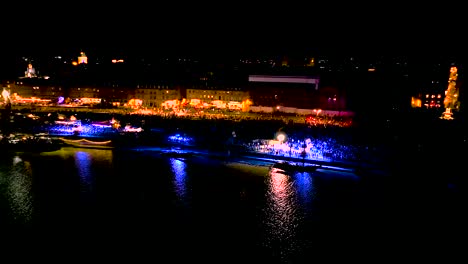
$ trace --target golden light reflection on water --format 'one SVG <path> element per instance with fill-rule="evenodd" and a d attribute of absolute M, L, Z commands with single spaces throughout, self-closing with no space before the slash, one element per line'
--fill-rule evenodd
<path fill-rule="evenodd" d="M 57 151 L 44 153 L 40 155 L 55 156 L 59 156 L 65 160 L 70 159 L 74 159 L 75 163 L 75 167 L 80 180 L 82 190 L 89 191 L 93 188 L 94 182 L 93 176 L 92 167 L 101 167 L 103 170 L 107 167 L 111 167 L 113 163 L 113 151 L 108 149 L 79 148 L 69 148 L 65 147 Z"/>
<path fill-rule="evenodd" d="M 270 224 L 274 231 L 273 233 L 280 237 L 284 238 L 291 235 L 293 233 L 297 207 L 296 196 L 294 186 L 288 175 L 284 174 L 281 170 L 274 169 L 270 170 L 268 190 L 268 203 Z"/>
<path fill-rule="evenodd" d="M 5 175 L 0 176 L 3 179 L 0 184 L 2 185 L 6 184 L 6 194 L 12 214 L 16 221 L 27 223 L 31 221 L 34 207 L 33 198 L 31 191 L 32 185 L 32 173 L 30 161 L 24 161 L 20 156 L 14 156 L 12 160 L 12 165 L 10 171 Z"/>
<path fill-rule="evenodd" d="M 301 247 L 297 242 L 296 236 L 301 224 L 301 222 L 307 212 L 304 209 L 304 205 L 314 199 L 314 195 L 311 174 L 287 175 L 283 170 L 272 168 L 267 179 L 267 201 L 265 222 L 267 234 L 267 237 L 265 246 L 272 248 L 276 248 L 278 254 L 286 256 Z"/>
<path fill-rule="evenodd" d="M 41 153 L 41 155 L 46 156 L 60 156 L 64 158 L 74 157 L 77 152 L 87 153 L 88 156 L 94 160 L 99 160 L 100 162 L 111 163 L 112 163 L 113 157 L 113 151 L 109 149 L 104 149 L 82 148 L 64 147 L 60 149 L 61 150 L 51 152 L 47 152 Z"/>

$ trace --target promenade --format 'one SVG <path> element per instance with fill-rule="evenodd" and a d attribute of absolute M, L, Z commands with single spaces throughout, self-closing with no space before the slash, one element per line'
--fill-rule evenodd
<path fill-rule="evenodd" d="M 256 165 L 267 166 L 271 167 L 274 164 L 280 162 L 291 162 L 299 164 L 314 165 L 320 165 L 321 169 L 355 173 L 358 175 L 381 175 L 388 176 L 389 172 L 372 164 L 347 161 L 333 161 L 329 160 L 307 159 L 283 156 L 252 152 L 240 152 L 233 154 L 226 151 L 210 151 L 198 148 L 172 147 L 141 146 L 129 148 L 126 150 L 137 151 L 152 151 L 162 154 L 160 155 L 181 158 L 189 158 L 195 156 L 201 156 L 221 160 L 227 162 L 245 162 L 250 163 L 254 162 Z"/>
<path fill-rule="evenodd" d="M 361 133 L 357 133 L 355 128 L 349 128 L 345 120 L 330 117 L 314 118 L 314 123 L 305 124 L 305 116 L 289 115 L 279 115 L 248 113 L 232 113 L 228 116 L 221 117 L 208 115 L 200 116 L 177 116 L 169 114 L 153 115 L 143 115 L 116 109 L 64 108 L 38 107 L 31 110 L 38 115 L 40 132 L 46 132 L 51 135 L 79 140 L 83 137 L 93 139 L 107 131 L 103 128 L 90 125 L 90 121 L 101 121 L 115 118 L 122 125 L 126 124 L 144 128 L 144 133 L 122 133 L 107 135 L 104 139 L 111 137 L 114 148 L 140 150 L 144 149 L 162 152 L 167 151 L 167 139 L 174 135 L 193 138 L 196 142 L 197 147 L 179 146 L 186 152 L 198 155 L 210 156 L 214 158 L 229 160 L 240 159 L 261 161 L 274 163 L 282 161 L 318 165 L 332 169 L 359 171 L 385 170 L 382 165 L 376 164 L 385 160 L 385 149 L 382 150 L 372 142 L 359 141 Z M 52 125 L 55 119 L 50 117 L 50 112 L 58 111 L 65 118 L 75 117 L 87 121 L 82 124 L 79 138 L 74 138 L 75 133 L 68 131 L 66 135 L 63 134 L 63 127 Z M 258 142 L 253 144 L 258 138 L 268 138 L 279 131 L 286 131 L 289 141 L 288 146 L 291 150 L 280 150 L 272 151 L 270 144 L 260 146 Z M 298 153 L 303 143 L 307 143 L 308 154 L 304 159 Z M 102 147 L 88 144 L 82 147 Z"/>

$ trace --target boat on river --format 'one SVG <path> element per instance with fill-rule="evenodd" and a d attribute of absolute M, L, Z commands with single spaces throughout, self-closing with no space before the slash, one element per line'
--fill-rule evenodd
<path fill-rule="evenodd" d="M 16 133 L 18 134 L 11 134 L 7 136 L 1 136 L 0 141 L 0 151 L 13 152 L 46 152 L 55 151 L 61 149 L 63 145 L 61 142 L 55 139 L 44 134 L 33 134 L 35 135 Z"/>
<path fill-rule="evenodd" d="M 113 149 L 114 147 L 112 140 L 98 140 L 93 139 L 93 140 L 85 138 L 71 138 L 59 137 L 61 138 L 57 138 L 66 146 L 82 148 L 86 148 L 107 149 Z"/>

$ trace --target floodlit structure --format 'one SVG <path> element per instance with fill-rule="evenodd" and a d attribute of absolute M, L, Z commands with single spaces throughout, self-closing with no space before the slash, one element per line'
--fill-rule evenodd
<path fill-rule="evenodd" d="M 86 64 L 88 63 L 88 59 L 85 53 L 84 52 L 80 52 L 80 55 L 78 57 L 78 64 Z"/>
<path fill-rule="evenodd" d="M 25 76 L 26 78 L 30 78 L 37 77 L 35 69 L 32 65 L 33 64 L 29 63 L 27 68 L 25 72 Z"/>
<path fill-rule="evenodd" d="M 3 87 L 2 96 L 4 100 L 4 103 L 7 104 L 11 103 L 11 100 L 9 91 L 4 88 Z"/>

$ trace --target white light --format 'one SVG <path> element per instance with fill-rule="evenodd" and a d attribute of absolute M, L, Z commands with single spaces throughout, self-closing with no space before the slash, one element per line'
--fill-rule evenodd
<path fill-rule="evenodd" d="M 285 135 L 283 134 L 278 134 L 277 136 L 277 140 L 281 142 L 284 142 L 285 138 Z"/>

